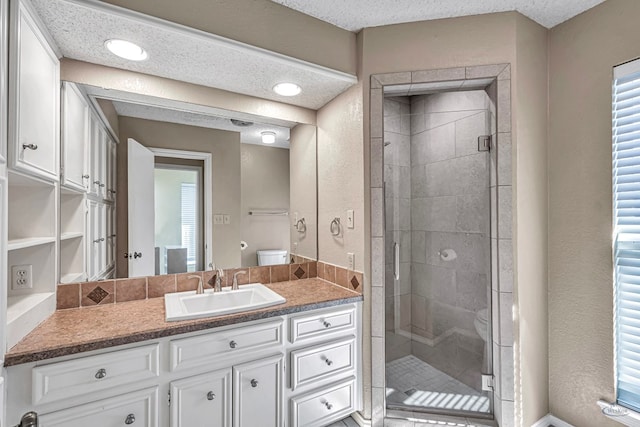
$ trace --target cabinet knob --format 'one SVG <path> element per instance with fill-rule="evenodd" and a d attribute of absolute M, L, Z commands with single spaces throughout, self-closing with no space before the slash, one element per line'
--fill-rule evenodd
<path fill-rule="evenodd" d="M 327 321 L 323 321 L 323 324 L 325 328 L 329 328 L 331 327 L 331 323 L 330 323 Z"/>
<path fill-rule="evenodd" d="M 214 400 L 216 396 L 212 391 L 209 391 L 207 394 L 207 399 L 210 401 Z"/>
<path fill-rule="evenodd" d="M 88 179 L 90 178 L 90 175 L 86 174 L 81 176 L 83 177 L 81 178 Z"/>
<path fill-rule="evenodd" d="M 39 147 L 35 144 L 31 144 L 33 143 L 29 144 L 22 144 L 23 149 L 37 150 L 38 148 Z"/>
<path fill-rule="evenodd" d="M 128 414 L 125 420 L 125 424 L 128 425 L 133 424 L 135 422 L 135 418 L 134 414 Z"/>
<path fill-rule="evenodd" d="M 134 252 L 133 257 L 135 259 L 140 258 L 142 257 L 142 253 L 140 252 Z"/>
<path fill-rule="evenodd" d="M 327 409 L 327 410 L 331 410 L 333 406 L 334 405 L 330 404 L 327 400 L 325 403 L 324 401 L 324 404 Z"/>
<path fill-rule="evenodd" d="M 103 239 L 99 238 L 92 241 L 95 243 L 99 243 L 105 239 L 101 238 Z"/>
<path fill-rule="evenodd" d="M 252 379 L 250 382 L 251 386 L 254 388 L 256 388 L 258 385 L 258 381 L 256 379 Z"/>
<path fill-rule="evenodd" d="M 102 379 L 106 377 L 107 375 L 106 369 L 102 368 L 96 372 L 95 377 L 97 379 Z"/>
<path fill-rule="evenodd" d="M 232 340 L 229 344 L 229 347 L 232 349 L 236 348 L 237 344 L 236 342 Z"/>
<path fill-rule="evenodd" d="M 326 358 L 325 361 L 325 363 L 329 366 L 331 366 L 333 363 L 330 359 Z"/>
<path fill-rule="evenodd" d="M 100 183 L 99 185 L 101 188 L 105 187 L 105 184 L 104 183 Z"/>
<path fill-rule="evenodd" d="M 95 184 L 99 186 L 100 186 L 100 181 L 97 180 L 92 183 Z"/>

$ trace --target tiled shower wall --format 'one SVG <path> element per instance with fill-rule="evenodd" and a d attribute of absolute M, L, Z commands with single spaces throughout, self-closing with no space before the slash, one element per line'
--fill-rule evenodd
<path fill-rule="evenodd" d="M 474 323 L 478 310 L 487 309 L 490 298 L 490 195 L 489 152 L 478 152 L 478 136 L 491 134 L 491 101 L 484 90 L 415 96 L 411 98 L 411 307 L 412 353 L 437 369 L 476 389 L 481 390 L 481 378 L 485 341 L 478 335 Z"/>
<path fill-rule="evenodd" d="M 386 362 L 411 354 L 411 325 L 412 321 L 411 308 L 411 209 L 410 109 L 410 97 L 384 98 L 384 163 L 386 239 L 385 262 L 385 298 Z M 394 280 L 394 242 L 400 243 L 400 281 Z"/>

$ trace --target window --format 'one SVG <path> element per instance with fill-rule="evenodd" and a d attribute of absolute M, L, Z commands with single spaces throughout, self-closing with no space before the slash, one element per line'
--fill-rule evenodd
<path fill-rule="evenodd" d="M 615 331 L 616 385 L 618 403 L 640 412 L 640 59 L 618 66 L 614 70 L 612 121 L 613 199 L 613 226 L 614 278 L 615 296 L 614 301 Z"/>

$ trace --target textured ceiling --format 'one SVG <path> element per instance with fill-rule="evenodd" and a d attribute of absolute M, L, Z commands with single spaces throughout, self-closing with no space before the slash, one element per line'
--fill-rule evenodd
<path fill-rule="evenodd" d="M 289 148 L 289 138 L 290 132 L 289 128 L 266 124 L 256 123 L 247 127 L 240 127 L 233 125 L 228 118 L 209 115 L 187 111 L 174 110 L 162 107 L 152 106 L 120 101 L 113 101 L 114 106 L 119 116 L 131 117 L 194 126 L 238 132 L 241 134 L 240 138 L 242 143 L 261 145 L 266 145 L 261 142 L 261 132 L 266 131 L 271 131 L 276 133 L 276 143 L 267 146 L 271 147 Z"/>
<path fill-rule="evenodd" d="M 473 15 L 509 11 L 517 11 L 546 27 L 551 28 L 603 2 L 605 0 L 349 0 L 271 0 L 275 2 L 348 30 L 357 32 L 363 28 L 393 24 Z"/>
<path fill-rule="evenodd" d="M 350 75 L 280 55 L 269 53 L 263 50 L 199 31 L 91 0 L 31 0 L 39 15 L 50 32 L 64 57 L 188 82 L 314 109 L 318 109 L 356 82 L 356 78 Z M 138 62 L 123 60 L 110 53 L 104 46 L 105 40 L 119 38 L 134 42 L 148 51 L 148 60 Z M 282 97 L 271 91 L 274 84 L 284 81 L 298 83 L 303 89 L 302 93 L 294 97 Z"/>

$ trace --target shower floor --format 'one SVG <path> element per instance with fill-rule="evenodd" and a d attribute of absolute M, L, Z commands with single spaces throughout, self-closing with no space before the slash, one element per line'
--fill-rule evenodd
<path fill-rule="evenodd" d="M 395 405 L 416 407 L 428 410 L 441 410 L 464 411 L 490 413 L 490 401 L 485 392 L 479 392 L 450 376 L 440 371 L 413 355 L 409 355 L 386 363 L 386 393 L 387 405 Z"/>

